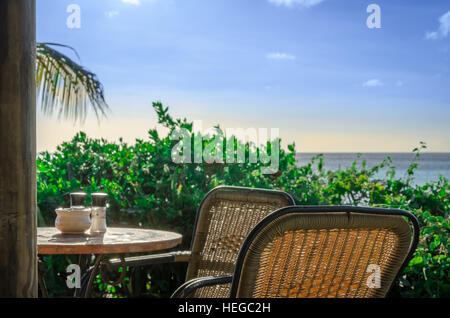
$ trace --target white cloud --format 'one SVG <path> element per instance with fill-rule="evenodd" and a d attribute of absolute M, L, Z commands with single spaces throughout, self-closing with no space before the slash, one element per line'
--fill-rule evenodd
<path fill-rule="evenodd" d="M 119 16 L 119 11 L 107 11 L 106 13 L 105 11 L 105 15 L 109 18 L 113 18 L 117 16 L 118 14 Z"/>
<path fill-rule="evenodd" d="M 126 3 L 134 5 L 138 5 L 142 4 L 140 2 L 140 0 L 120 0 L 124 3 Z"/>
<path fill-rule="evenodd" d="M 275 52 L 274 53 L 270 53 L 265 56 L 269 59 L 282 60 L 295 60 L 296 58 L 294 55 L 285 53 Z"/>
<path fill-rule="evenodd" d="M 426 33 L 426 39 L 433 40 L 434 40 L 447 37 L 447 36 L 450 32 L 450 10 L 443 15 L 439 18 L 439 24 L 440 22 L 439 28 L 438 30 L 429 32 Z"/>
<path fill-rule="evenodd" d="M 292 7 L 292 6 L 296 5 L 309 8 L 315 5 L 319 4 L 325 0 L 267 0 L 271 3 L 275 5 L 280 6 Z"/>
<path fill-rule="evenodd" d="M 378 87 L 383 85 L 382 81 L 378 79 L 371 79 L 363 83 L 363 87 Z"/>
<path fill-rule="evenodd" d="M 426 35 L 426 39 L 431 40 L 433 40 L 438 39 L 438 33 L 436 32 L 427 32 Z"/>

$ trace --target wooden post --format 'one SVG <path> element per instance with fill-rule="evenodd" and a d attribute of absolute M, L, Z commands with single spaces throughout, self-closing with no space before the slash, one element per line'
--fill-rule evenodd
<path fill-rule="evenodd" d="M 36 209 L 36 93 L 35 83 L 36 33 L 35 0 L 0 0 L 0 297 L 37 297 L 37 258 L 36 235 L 37 230 Z"/>

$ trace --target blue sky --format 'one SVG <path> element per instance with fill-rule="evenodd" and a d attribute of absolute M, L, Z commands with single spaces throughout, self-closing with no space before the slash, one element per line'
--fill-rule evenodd
<path fill-rule="evenodd" d="M 225 128 L 279 128 L 284 144 L 295 142 L 299 152 L 395 152 L 410 151 L 422 141 L 428 142 L 429 151 L 450 151 L 450 12 L 450 2 L 443 0 L 321 0 L 37 0 L 37 41 L 56 42 L 76 47 L 83 65 L 98 75 L 105 87 L 107 100 L 113 112 L 99 126 L 93 113 L 83 126 L 38 115 L 38 150 L 53 150 L 57 144 L 72 137 L 76 131 L 83 130 L 93 137 L 104 137 L 114 141 L 121 136 L 130 143 L 136 138 L 145 138 L 148 129 L 156 126 L 156 118 L 151 107 L 152 101 L 160 100 L 169 107 L 174 116 L 203 121 L 204 128 L 219 124 Z M 368 4 L 377 3 L 381 9 L 381 29 L 369 29 L 366 24 Z M 71 29 L 66 26 L 67 8 L 72 3 L 81 7 L 81 29 Z"/>

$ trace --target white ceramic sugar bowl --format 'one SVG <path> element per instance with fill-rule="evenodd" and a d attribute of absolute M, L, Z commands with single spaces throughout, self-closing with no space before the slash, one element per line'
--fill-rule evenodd
<path fill-rule="evenodd" d="M 75 193 L 70 193 L 70 208 L 60 208 L 55 210 L 57 216 L 55 222 L 55 227 L 63 233 L 66 234 L 79 234 L 83 233 L 90 228 L 91 224 L 91 220 L 90 216 L 91 212 L 91 208 L 84 206 L 84 202 L 86 197 L 86 193 L 82 192 L 77 192 Z"/>
<path fill-rule="evenodd" d="M 55 210 L 57 216 L 55 222 L 55 227 L 63 233 L 66 234 L 79 234 L 83 233 L 90 228 L 91 224 L 90 214 L 92 209 L 85 207 L 72 207 L 70 208 L 60 208 Z"/>

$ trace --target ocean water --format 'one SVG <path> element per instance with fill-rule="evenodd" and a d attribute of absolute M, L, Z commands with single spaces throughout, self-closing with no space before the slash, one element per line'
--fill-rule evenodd
<path fill-rule="evenodd" d="M 380 163 L 389 156 L 392 158 L 393 164 L 396 168 L 396 178 L 406 176 L 407 170 L 414 158 L 415 154 L 411 153 L 362 153 L 358 160 L 358 153 L 323 153 L 324 165 L 324 169 L 331 170 L 344 169 L 351 166 L 355 160 L 359 166 L 365 159 L 367 162 L 367 169 Z M 418 163 L 418 168 L 415 172 L 415 176 L 414 183 L 420 185 L 433 181 L 437 181 L 441 175 L 446 178 L 450 179 L 450 153 L 421 153 Z M 299 165 L 308 164 L 317 153 L 298 153 L 296 157 Z M 385 177 L 388 168 L 379 171 L 376 177 Z"/>

